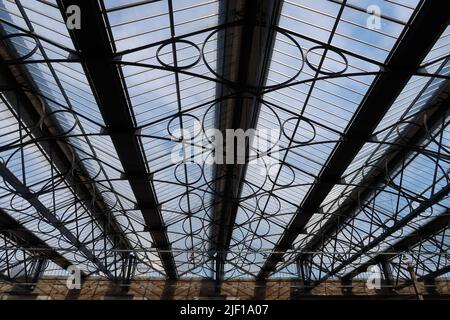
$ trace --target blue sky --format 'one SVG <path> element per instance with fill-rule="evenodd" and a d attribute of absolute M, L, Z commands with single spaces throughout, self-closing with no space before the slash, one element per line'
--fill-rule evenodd
<path fill-rule="evenodd" d="M 293 187 L 273 191 L 276 197 L 271 199 L 266 210 L 279 213 L 267 220 L 257 208 L 259 202 L 268 199 L 259 197 L 242 203 L 236 220 L 241 224 L 234 231 L 231 246 L 234 251 L 248 251 L 254 249 L 272 249 L 331 152 L 340 133 L 344 131 L 371 84 L 375 76 L 331 79 L 314 83 L 309 100 L 305 103 L 312 84 L 306 83 L 288 87 L 268 93 L 262 98 L 277 106 L 275 110 L 282 121 L 300 114 L 317 123 L 314 141 L 331 142 L 294 148 L 286 154 L 286 159 L 294 169 L 282 168 L 280 180 L 289 179 L 294 171 Z M 198 193 L 205 208 L 190 220 L 180 210 L 178 200 L 188 189 L 184 186 L 178 185 L 174 175 L 174 165 L 170 163 L 170 151 L 177 142 L 167 141 L 170 136 L 166 129 L 171 117 L 179 112 L 196 108 L 188 113 L 202 119 L 216 93 L 216 82 L 180 73 L 181 103 L 177 101 L 174 72 L 145 67 L 121 66 L 137 125 L 141 127 L 143 149 L 155 181 L 154 185 L 174 248 L 185 249 L 206 249 L 205 242 L 208 230 L 203 223 L 209 219 L 212 196 L 205 188 L 205 179 L 212 179 L 212 168 L 206 170 L 205 176 L 190 187 L 204 188 L 202 192 L 190 190 L 188 198 L 196 205 L 200 205 Z M 75 132 L 94 134 L 88 138 L 70 138 L 71 142 L 80 148 L 78 153 L 98 157 L 103 161 L 98 183 L 101 188 L 114 189 L 120 196 L 120 207 L 114 213 L 124 226 L 130 224 L 140 232 L 144 223 L 139 211 L 132 210 L 135 200 L 128 182 L 116 180 L 106 186 L 105 180 L 120 178 L 121 166 L 110 139 L 99 135 L 103 121 L 81 65 L 77 63 L 52 63 L 55 73 L 67 95 L 66 101 L 47 65 L 41 63 L 27 66 L 51 110 L 70 109 L 79 115 Z M 350 5 L 358 7 L 363 11 L 347 7 L 330 42 L 332 46 L 349 51 L 347 72 L 371 72 L 379 70 L 378 64 L 383 64 L 418 2 L 414 0 L 390 1 L 347 1 Z M 308 49 L 328 40 L 340 6 L 339 1 L 285 0 L 279 25 L 290 32 L 314 67 L 324 51 Z M 107 12 L 117 51 L 133 49 L 170 38 L 168 4 L 165 0 Z M 72 49 L 73 45 L 58 10 L 34 0 L 23 3 L 37 34 L 54 42 L 42 42 L 46 53 L 51 58 L 67 58 L 67 51 L 53 44 Z M 176 37 L 218 24 L 218 1 L 199 1 L 175 0 L 174 5 L 175 33 Z M 290 38 L 278 32 L 267 84 L 276 84 L 294 76 L 302 61 L 297 49 Z M 431 95 L 438 87 L 436 82 L 411 109 L 411 103 L 429 79 L 413 77 L 379 127 L 379 131 L 396 122 L 405 114 L 410 114 L 424 105 Z M 360 168 L 365 162 L 375 159 L 379 154 L 371 155 L 375 145 L 368 143 L 360 152 L 345 175 L 347 180 L 356 179 L 362 174 Z M 266 256 L 252 253 L 242 257 L 230 256 L 229 260 L 251 273 L 257 273 Z M 123 55 L 122 60 L 157 65 L 156 53 L 158 45 Z M 367 30 L 365 8 L 374 4 L 380 7 L 383 17 L 381 30 Z M 15 4 L 6 0 L 1 0 L 8 13 L 0 10 L 0 18 L 10 21 L 23 28 L 27 28 Z M 178 255 L 176 259 L 181 273 L 188 275 L 204 275 L 206 271 L 200 267 L 193 270 L 187 255 Z M 273 127 L 275 119 L 271 108 L 262 104 L 258 125 L 260 129 Z M 449 42 L 447 30 L 425 61 L 447 54 Z M 178 58 L 185 63 L 193 61 L 198 53 L 194 47 L 178 44 Z M 325 61 L 325 66 L 332 70 L 340 70 L 343 66 L 342 57 L 331 51 Z M 335 207 L 325 205 L 351 189 L 336 185 L 322 205 L 331 213 Z M 214 69 L 218 42 L 212 37 L 206 48 L 206 59 Z M 137 247 L 148 248 L 151 240 L 147 233 L 139 232 L 136 236 L 127 232 Z M 26 163 L 30 168 L 36 165 L 43 173 L 48 172 L 50 164 L 38 157 L 33 157 Z M 250 167 L 245 180 L 259 187 L 263 182 L 260 175 Z M 105 8 L 112 9 L 137 2 L 128 0 L 104 0 Z M 311 133 L 310 127 L 304 122 L 295 134 L 297 140 L 306 139 Z M 411 170 L 411 188 L 417 193 L 430 182 L 414 180 L 414 170 Z M 201 60 L 190 72 L 213 77 Z M 314 78 L 314 71 L 306 65 L 296 81 Z M 247 276 L 232 265 L 227 263 L 226 272 L 229 277 Z M 186 39 L 200 46 L 209 33 L 201 33 Z M 191 222 L 197 234 L 187 242 L 185 228 Z M 411 168 L 430 166 L 426 159 L 419 158 L 411 163 Z M 198 168 L 194 166 L 186 174 L 192 182 L 198 174 Z M 208 111 L 207 126 L 214 126 L 214 108 Z M 320 216 L 315 216 L 308 229 L 313 233 Z M 142 258 L 155 262 L 158 269 L 159 258 L 152 254 Z M 171 64 L 170 47 L 161 54 Z M 19 51 L 25 53 L 33 44 L 27 43 L 28 49 L 19 47 L 24 44 L 15 42 Z M 266 180 L 263 190 L 270 191 L 274 184 Z M 283 135 L 279 146 L 286 147 L 290 142 Z M 363 228 L 368 224 L 366 220 L 356 222 Z M 396 132 L 381 137 L 391 139 Z M 261 239 L 254 239 L 253 233 L 262 235 Z M 32 58 L 43 58 L 38 51 Z M 12 123 L 3 121 L 3 128 Z M 250 260 L 255 264 L 248 266 L 246 260 Z M 308 236 L 297 245 L 307 242 Z M 292 127 L 287 133 L 294 134 Z M 448 66 L 442 71 L 448 72 Z"/>

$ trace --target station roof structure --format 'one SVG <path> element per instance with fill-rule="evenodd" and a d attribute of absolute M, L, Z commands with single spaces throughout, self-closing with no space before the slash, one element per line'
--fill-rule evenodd
<path fill-rule="evenodd" d="M 126 283 L 135 277 L 170 279 L 199 277 L 215 280 L 218 285 L 226 279 L 250 279 L 299 278 L 311 288 L 326 280 L 363 277 L 369 266 L 379 265 L 386 279 L 409 279 L 408 265 L 412 265 L 419 280 L 448 277 L 450 270 L 450 199 L 449 16 L 444 1 L 420 0 L 287 0 L 283 1 L 205 0 L 31 0 L 0 0 L 0 280 L 27 284 L 45 275 L 65 275 L 70 264 L 78 266 L 84 274 Z M 255 129 L 253 139 L 246 140 L 246 156 L 242 163 L 218 163 L 216 145 L 209 134 L 214 128 L 220 132 Z M 79 9 L 81 26 L 70 25 Z"/>

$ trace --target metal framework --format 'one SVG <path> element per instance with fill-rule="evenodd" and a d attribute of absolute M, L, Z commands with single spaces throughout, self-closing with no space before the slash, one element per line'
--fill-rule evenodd
<path fill-rule="evenodd" d="M 450 167 L 449 60 L 450 39 L 449 16 L 441 0 L 385 1 L 378 16 L 369 16 L 364 6 L 344 0 L 292 0 L 122 1 L 120 6 L 107 1 L 45 0 L 0 0 L 0 280 L 32 284 L 39 276 L 64 274 L 69 265 L 79 266 L 85 275 L 104 276 L 127 287 L 133 277 L 161 277 L 167 279 L 194 277 L 214 279 L 219 294 L 223 280 L 250 277 L 263 282 L 267 278 L 287 277 L 301 280 L 307 292 L 329 278 L 347 281 L 364 274 L 371 265 L 379 265 L 391 287 L 410 279 L 411 264 L 418 281 L 432 280 L 450 273 L 449 246 Z M 228 139 L 222 146 L 212 133 L 214 128 L 225 137 L 230 129 L 251 132 L 244 140 L 244 156 Z M 81 26 L 70 27 L 79 14 Z M 378 27 L 369 25 L 375 17 L 382 25 Z M 217 161 L 231 155 L 232 162 Z"/>

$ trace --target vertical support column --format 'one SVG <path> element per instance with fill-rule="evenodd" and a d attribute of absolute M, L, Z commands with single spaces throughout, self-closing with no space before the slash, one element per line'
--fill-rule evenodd
<path fill-rule="evenodd" d="M 411 262 L 408 262 L 407 265 L 407 269 L 410 274 L 415 293 L 419 301 L 424 299 L 422 294 L 420 292 L 418 285 L 418 283 L 415 271 L 414 272 L 414 268 Z"/>
<path fill-rule="evenodd" d="M 394 286 L 394 280 L 391 267 L 388 261 L 383 259 L 380 263 L 380 264 L 383 274 L 384 281 L 383 282 L 383 289 L 389 294 L 395 293 Z"/>

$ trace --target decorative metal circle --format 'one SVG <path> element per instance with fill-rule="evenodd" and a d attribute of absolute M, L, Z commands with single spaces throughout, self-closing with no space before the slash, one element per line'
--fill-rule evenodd
<path fill-rule="evenodd" d="M 86 171 L 89 175 L 89 181 L 84 181 L 84 183 L 90 182 L 94 182 L 100 175 L 102 171 L 102 166 L 100 160 L 96 158 L 91 157 L 87 157 L 82 159 L 77 160 L 72 170 L 72 174 L 74 175 L 78 175 L 77 170 Z M 80 172 L 81 175 L 83 175 L 83 172 Z"/>
<path fill-rule="evenodd" d="M 258 198 L 257 203 L 257 207 L 260 212 L 264 215 L 266 215 L 270 216 L 275 215 L 279 213 L 281 209 L 281 202 L 279 199 L 279 197 L 273 194 L 265 193 Z M 273 212 L 268 212 L 267 209 L 267 205 L 269 200 L 271 200 L 274 199 L 276 200 L 271 202 L 272 205 L 275 205 L 276 210 L 270 210 Z"/>
<path fill-rule="evenodd" d="M 203 209 L 204 205 L 203 202 L 203 198 L 198 195 L 197 193 L 191 192 L 185 192 L 179 199 L 179 207 L 181 211 L 182 212 L 189 215 L 193 215 L 199 212 Z M 191 197 L 195 197 L 198 201 L 191 201 Z M 196 203 L 194 207 L 192 207 L 192 203 Z"/>
<path fill-rule="evenodd" d="M 263 246 L 262 237 L 250 237 L 252 238 L 247 238 L 247 240 L 244 239 L 242 242 L 243 245 L 248 248 L 249 251 L 260 252 Z"/>
<path fill-rule="evenodd" d="M 201 51 L 199 47 L 194 43 L 190 41 L 182 39 L 177 39 L 179 40 L 170 40 L 163 44 L 157 49 L 156 54 L 156 58 L 161 65 L 169 69 L 174 70 L 182 70 L 191 68 L 197 64 L 200 61 L 201 57 Z M 197 51 L 196 53 L 197 57 L 193 62 L 185 65 L 179 65 L 177 60 L 177 66 L 164 62 L 160 55 L 162 50 L 167 46 L 170 45 L 177 45 L 177 43 L 183 43 L 193 48 Z M 178 55 L 181 51 L 179 50 L 185 50 L 184 49 L 180 49 L 176 48 Z"/>
<path fill-rule="evenodd" d="M 33 206 L 25 199 L 16 193 L 11 197 L 10 202 L 10 206 L 12 210 L 19 212 L 25 212 Z"/>
<path fill-rule="evenodd" d="M 8 59 L 2 61 L 5 62 L 13 64 L 17 62 L 20 62 L 25 60 L 32 56 L 37 50 L 38 48 L 38 43 L 37 38 L 33 35 L 25 33 L 13 33 L 4 36 L 0 38 L 0 41 L 2 41 L 18 37 L 29 38 L 31 38 L 34 42 L 34 46 L 31 50 L 31 51 L 24 55 L 20 57 L 13 59 Z"/>
<path fill-rule="evenodd" d="M 258 217 L 259 218 L 255 219 L 249 223 L 249 225 L 251 232 L 257 236 L 262 237 L 266 236 L 270 234 L 270 223 L 265 219 L 261 219 Z"/>
<path fill-rule="evenodd" d="M 297 69 L 296 73 L 291 77 L 284 81 L 275 85 L 267 85 L 258 87 L 249 85 L 244 85 L 248 88 L 257 90 L 272 89 L 284 86 L 288 84 L 297 78 L 300 74 L 304 66 L 305 59 L 303 51 L 301 47 L 297 41 L 288 33 L 283 30 L 276 30 L 276 32 L 281 34 L 290 40 L 293 44 L 298 50 L 298 55 L 301 60 L 301 62 Z M 206 38 L 203 43 L 201 51 L 203 61 L 205 65 L 211 73 L 219 79 L 223 81 L 228 84 L 237 85 L 242 86 L 242 84 L 233 83 L 233 81 L 224 77 L 217 72 L 212 68 L 210 64 L 207 60 L 205 55 L 206 51 L 205 49 L 207 44 L 213 36 L 219 32 L 228 29 L 218 29 L 211 32 Z M 229 27 L 231 28 L 244 27 L 241 25 Z"/>
<path fill-rule="evenodd" d="M 117 222 L 124 234 L 131 233 L 133 234 L 134 232 L 133 227 L 132 229 L 130 218 L 121 212 L 119 212 L 114 214 L 115 218 L 116 217 Z"/>
<path fill-rule="evenodd" d="M 67 135 L 75 129 L 78 123 L 78 122 L 75 116 L 72 112 L 65 110 L 56 110 L 45 115 L 41 121 L 40 123 L 41 127 L 45 122 L 46 124 L 46 120 L 50 120 L 50 123 L 58 123 L 60 124 L 69 121 L 69 126 L 68 128 L 62 128 L 62 126 L 53 127 L 48 125 L 46 126 L 51 130 L 53 129 L 58 131 L 58 133 L 53 135 L 57 137 L 63 136 Z M 53 120 L 52 117 L 58 117 L 55 115 L 59 115 L 65 118 L 63 119 L 65 120 L 59 119 L 57 119 Z M 72 119 L 68 120 L 67 115 L 68 116 Z"/>
<path fill-rule="evenodd" d="M 312 70 L 325 75 L 339 75 L 344 73 L 348 68 L 348 61 L 346 57 L 343 53 L 332 48 L 325 48 L 324 46 L 321 45 L 312 47 L 307 51 L 306 56 L 306 63 Z M 309 56 L 312 51 L 320 49 L 327 50 L 327 53 L 332 52 L 336 54 L 343 60 L 342 64 L 344 64 L 344 68 L 340 70 L 336 71 L 326 71 L 322 70 L 322 68 L 319 69 L 311 63 Z M 325 55 L 324 60 L 325 58 L 324 63 L 327 58 Z"/>
<path fill-rule="evenodd" d="M 197 163 L 192 161 L 187 161 L 189 162 L 184 162 L 177 164 L 174 170 L 174 175 L 177 182 L 184 186 L 191 185 L 195 184 L 201 180 L 202 176 L 202 169 L 201 165 Z M 191 170 L 187 167 L 195 167 L 199 168 L 197 173 L 196 170 L 192 169 Z M 193 172 L 197 174 L 193 177 L 188 174 Z M 183 182 L 180 177 L 180 174 L 183 178 L 183 180 L 188 180 Z M 185 172 L 185 167 L 186 165 L 186 170 L 189 172 Z M 181 171 L 182 173 L 179 172 Z"/>
<path fill-rule="evenodd" d="M 137 276 L 149 276 L 152 272 L 153 271 L 152 267 L 149 266 L 143 263 L 138 263 L 135 269 L 135 272 Z"/>
<path fill-rule="evenodd" d="M 206 119 L 209 113 L 211 112 L 212 108 L 220 103 L 223 107 L 223 102 L 230 100 L 237 99 L 237 97 L 229 97 L 219 102 L 214 102 L 208 107 L 204 113 L 201 124 L 202 124 L 202 131 L 205 138 L 210 144 L 214 145 L 215 141 L 207 134 L 208 129 L 205 128 Z M 273 127 L 270 129 L 276 129 L 281 128 L 281 120 L 279 117 L 278 113 L 274 110 L 272 106 L 267 103 L 263 100 L 256 97 L 239 97 L 239 99 L 244 99 L 253 100 L 261 102 L 261 106 L 268 108 L 273 117 L 273 119 L 277 120 L 272 122 Z M 251 150 L 257 152 L 257 156 L 261 156 L 261 155 L 269 153 L 278 143 L 281 137 L 281 130 L 278 130 L 278 135 L 271 144 L 266 150 L 258 150 L 251 146 Z"/>
<path fill-rule="evenodd" d="M 282 127 L 282 131 L 284 136 L 291 141 L 296 144 L 301 145 L 305 145 L 310 143 L 315 139 L 316 135 L 316 130 L 314 124 L 309 120 L 305 118 L 295 117 L 291 117 L 284 121 L 281 127 Z M 312 133 L 311 137 L 306 136 L 306 140 L 302 140 L 296 139 L 296 136 L 299 130 L 299 128 L 302 122 L 304 122 L 308 124 L 311 128 L 312 129 Z M 287 130 L 287 126 L 290 124 L 288 123 L 293 121 L 297 121 L 297 124 L 293 126 L 295 127 L 293 128 L 297 127 L 297 129 L 294 136 L 288 135 Z M 307 129 L 303 130 L 301 131 L 303 132 Z"/>
<path fill-rule="evenodd" d="M 189 216 L 189 217 L 184 218 L 182 222 L 182 227 L 183 231 L 186 236 L 192 236 L 199 235 L 203 230 L 203 220 L 198 217 L 193 216 Z"/>
<path fill-rule="evenodd" d="M 281 187 L 287 187 L 291 185 L 295 180 L 295 176 L 296 178 L 295 172 L 291 166 L 287 163 L 275 163 L 271 165 L 270 165 L 268 173 L 268 179 L 275 185 Z M 290 170 L 290 174 L 285 175 L 290 178 L 287 182 L 281 183 L 279 181 L 280 176 L 283 169 L 287 169 Z M 277 176 L 275 177 L 272 176 L 272 172 L 277 172 Z"/>
<path fill-rule="evenodd" d="M 233 232 L 237 232 L 238 229 L 241 233 L 242 231 L 241 229 L 246 226 L 251 219 L 253 212 L 250 213 L 251 210 L 243 207 L 240 207 L 239 209 L 239 213 L 236 217 L 234 225 L 232 227 L 236 230 Z M 245 239 L 245 235 L 242 235 L 242 239 Z"/>
<path fill-rule="evenodd" d="M 199 118 L 193 115 L 189 114 L 181 114 L 174 116 L 168 121 L 167 126 L 167 131 L 169 135 L 173 140 L 178 141 L 194 140 L 198 135 L 202 133 L 202 129 L 201 122 Z M 187 131 L 185 124 L 185 123 L 189 123 L 191 121 L 193 122 L 192 126 L 194 130 L 197 125 L 195 122 L 199 123 L 198 124 L 198 129 L 200 129 L 196 132 L 188 139 L 187 140 L 185 136 L 182 135 Z M 183 130 L 180 135 L 176 136 L 173 132 L 174 121 L 180 121 L 180 118 L 183 124 L 183 128 L 181 128 L 181 123 L 178 123 L 177 127 L 179 130 Z"/>
<path fill-rule="evenodd" d="M 72 201 L 72 203 L 62 210 L 56 210 L 55 214 L 57 218 L 61 223 L 62 224 L 69 224 L 75 222 L 78 218 L 76 214 L 75 214 L 82 206 L 82 204 L 77 201 Z"/>
<path fill-rule="evenodd" d="M 36 188 L 39 186 L 34 185 L 32 189 L 27 186 L 30 193 L 37 195 L 41 195 L 46 193 L 51 192 L 57 187 L 62 184 L 70 173 L 70 171 L 62 172 L 58 174 L 50 177 L 45 180 L 40 180 L 40 189 Z M 14 163 L 13 167 L 16 165 L 17 157 L 21 160 L 19 162 L 26 160 L 22 158 L 22 153 L 27 154 L 24 150 L 28 148 L 33 149 L 34 145 L 25 145 L 16 149 L 8 158 L 4 164 L 8 168 L 9 163 Z M 5 187 L 10 193 L 22 195 L 21 192 L 17 191 L 7 180 L 3 178 Z M 34 152 L 31 149 L 30 154 Z M 25 166 L 26 170 L 28 168 Z M 19 175 L 22 176 L 22 173 Z"/>
<path fill-rule="evenodd" d="M 38 223 L 37 227 L 38 231 L 42 233 L 47 235 L 47 236 L 54 232 L 56 229 L 57 228 L 53 225 L 49 224 L 46 220 L 40 219 L 38 219 Z M 61 248 L 63 248 L 62 246 Z"/>
<path fill-rule="evenodd" d="M 263 188 L 267 179 L 267 175 L 265 175 L 263 182 L 260 186 L 254 186 L 248 181 L 244 179 L 242 182 L 246 187 L 244 187 L 254 191 L 250 191 L 248 196 L 244 196 L 236 197 L 229 200 L 235 202 L 240 202 L 253 197 L 260 192 Z M 207 177 L 205 172 L 207 171 L 208 159 L 212 154 L 214 152 L 210 152 L 206 157 L 204 162 L 202 165 L 202 170 L 205 182 L 207 189 L 211 191 L 211 193 L 219 197 L 224 197 L 223 193 L 216 191 L 215 184 L 218 179 L 222 179 L 223 177 L 210 181 Z M 233 178 L 238 179 L 238 176 Z"/>

